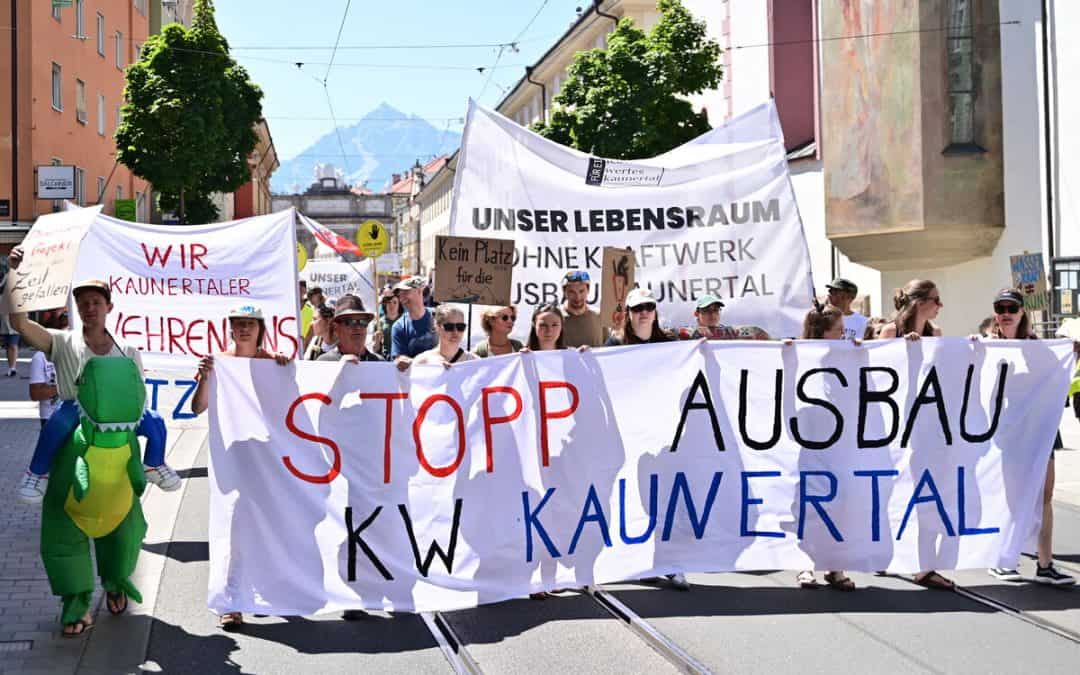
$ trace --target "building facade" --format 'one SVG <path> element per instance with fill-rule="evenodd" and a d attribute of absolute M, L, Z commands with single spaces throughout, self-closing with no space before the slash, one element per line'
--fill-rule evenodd
<path fill-rule="evenodd" d="M 378 221 L 389 229 L 392 225 L 392 202 L 389 194 L 352 190 L 344 181 L 342 172 L 331 164 L 316 165 L 316 179 L 303 194 L 291 195 L 272 195 L 271 200 L 271 213 L 293 207 L 305 215 L 334 231 L 350 241 L 357 242 L 357 234 L 361 225 L 370 220 Z M 303 224 L 297 223 L 297 240 L 305 249 L 309 257 L 317 257 L 322 244 L 318 245 Z M 342 253 L 347 261 L 357 261 L 358 257 L 350 253 Z"/>
<path fill-rule="evenodd" d="M 120 120 L 125 67 L 136 58 L 149 33 L 149 0 L 73 0 L 71 7 L 53 8 L 50 3 L 27 0 L 1 0 L 0 15 L 15 19 L 11 30 L 0 31 L 0 69 L 5 95 L 0 110 L 0 221 L 4 221 L 0 246 L 10 247 L 18 242 L 37 216 L 61 207 L 60 201 L 38 199 L 36 187 L 37 166 L 68 165 L 75 167 L 75 202 L 82 205 L 104 204 L 106 214 L 114 212 L 116 199 L 136 199 L 137 214 L 145 220 L 149 212 L 148 185 L 116 161 L 113 135 Z"/>
<path fill-rule="evenodd" d="M 272 197 L 270 189 L 270 182 L 272 175 L 280 165 L 267 122 L 262 118 L 256 125 L 255 130 L 258 137 L 256 148 L 248 159 L 252 179 L 233 193 L 233 218 L 243 218 L 267 214 L 273 211 Z"/>

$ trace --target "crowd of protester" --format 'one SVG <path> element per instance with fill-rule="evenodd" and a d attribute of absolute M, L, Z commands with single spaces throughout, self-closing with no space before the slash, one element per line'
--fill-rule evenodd
<path fill-rule="evenodd" d="M 403 372 L 415 365 L 440 364 L 445 367 L 471 360 L 540 351 L 610 347 L 685 340 L 772 339 L 760 326 L 728 326 L 721 321 L 725 303 L 714 295 L 704 294 L 694 301 L 694 326 L 664 329 L 655 297 L 648 288 L 632 288 L 608 329 L 597 311 L 588 306 L 591 279 L 586 271 L 572 271 L 562 279 L 564 304 L 549 303 L 534 307 L 526 343 L 511 337 L 518 317 L 516 306 L 490 307 L 480 316 L 484 338 L 470 351 L 467 337 L 470 327 L 460 306 L 434 303 L 425 278 L 413 275 L 381 290 L 377 307 L 368 309 L 356 294 L 329 299 L 321 288 L 301 286 L 302 360 L 392 363 Z M 33 358 L 30 397 L 41 404 L 42 437 L 16 493 L 26 502 L 39 502 L 45 491 L 52 454 L 77 420 L 74 383 L 81 366 L 94 355 L 124 355 L 139 362 L 139 353 L 106 331 L 105 316 L 112 308 L 109 287 L 102 282 L 90 281 L 76 285 L 72 291 L 84 330 L 66 331 L 66 312 L 54 312 L 46 328 L 23 315 L 13 315 L 2 327 L 9 352 L 22 340 L 40 350 Z M 889 317 L 869 317 L 852 309 L 859 291 L 852 281 L 838 277 L 827 285 L 827 296 L 807 310 L 799 340 L 866 340 L 900 338 L 912 340 L 943 335 L 935 321 L 944 304 L 937 286 L 930 280 L 912 280 L 893 294 L 895 312 Z M 992 299 L 991 313 L 970 339 L 1037 339 L 1019 291 L 1004 288 Z M 231 345 L 223 356 L 271 359 L 284 366 L 291 358 L 264 348 L 266 325 L 260 307 L 246 303 L 228 313 Z M 1052 556 L 1054 457 L 1051 453 L 1045 476 L 1035 582 L 1066 586 L 1076 580 L 1054 567 Z M 162 420 L 149 411 L 137 431 L 149 439 L 144 462 L 148 480 L 167 490 L 179 487 L 179 476 L 164 462 Z M 208 408 L 208 381 L 214 365 L 214 355 L 200 359 L 191 406 L 196 415 Z M 929 588 L 952 589 L 953 582 L 932 569 L 915 575 L 913 581 Z M 823 577 L 826 586 L 846 591 L 856 590 L 854 582 L 841 570 L 829 570 Z M 796 585 L 808 589 L 821 587 L 812 569 L 797 574 Z M 989 569 L 989 574 L 1006 581 L 1024 580 L 1014 567 Z M 244 621 L 239 611 L 220 616 L 222 628 L 235 631 Z M 1080 420 L 1080 369 L 1069 396 Z M 671 574 L 666 578 L 675 589 L 691 589 L 684 574 Z M 348 610 L 345 619 L 363 618 L 363 611 Z M 1061 448 L 1060 434 L 1053 447 Z"/>

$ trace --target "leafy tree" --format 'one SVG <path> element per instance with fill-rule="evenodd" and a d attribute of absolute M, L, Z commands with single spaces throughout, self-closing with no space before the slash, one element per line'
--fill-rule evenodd
<path fill-rule="evenodd" d="M 248 158 L 258 142 L 254 127 L 261 116 L 261 90 L 249 80 L 248 73 L 229 56 L 228 44 L 216 27 L 212 0 L 195 0 L 191 29 L 175 23 L 165 26 L 159 34 L 149 37 L 142 49 L 141 58 L 127 69 L 123 120 L 115 133 L 118 160 L 159 191 L 161 209 L 176 211 L 182 223 L 215 221 L 219 212 L 208 196 L 215 192 L 232 192 L 250 180 Z"/>
<path fill-rule="evenodd" d="M 568 70 L 568 78 L 554 102 L 548 123 L 534 125 L 534 130 L 547 138 L 597 156 L 618 159 L 646 158 L 664 153 L 711 129 L 705 112 L 695 112 L 686 97 L 718 86 L 722 75 L 719 44 L 707 37 L 705 23 L 695 19 L 679 0 L 659 0 L 660 19 L 648 34 L 636 27 L 631 19 L 625 17 L 609 36 L 607 48 L 579 52 Z"/>

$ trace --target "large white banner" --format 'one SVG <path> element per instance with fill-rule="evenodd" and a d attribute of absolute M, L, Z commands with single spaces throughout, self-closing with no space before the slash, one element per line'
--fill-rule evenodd
<path fill-rule="evenodd" d="M 347 293 L 354 294 L 361 298 L 366 309 L 374 311 L 377 304 L 375 280 L 374 261 L 370 258 L 352 264 L 341 260 L 312 260 L 308 262 L 298 277 L 306 281 L 309 289 L 316 287 L 322 288 L 325 296 L 329 299 L 336 299 Z"/>
<path fill-rule="evenodd" d="M 108 318 L 109 331 L 143 351 L 144 362 L 149 368 L 186 369 L 190 375 L 197 357 L 226 350 L 230 341 L 226 313 L 236 305 L 253 304 L 261 307 L 266 323 L 266 347 L 294 356 L 298 347 L 296 263 L 293 209 L 237 221 L 200 225 L 178 226 L 133 223 L 98 214 L 80 246 L 75 281 L 90 278 L 105 280 L 110 286 L 114 308 Z M 72 311 L 71 318 L 78 325 L 78 314 Z"/>
<path fill-rule="evenodd" d="M 658 300 L 661 322 L 670 326 L 693 325 L 693 300 L 709 292 L 725 301 L 724 323 L 761 326 L 774 336 L 797 336 L 813 293 L 808 250 L 789 175 L 783 138 L 774 104 L 769 102 L 660 157 L 632 162 L 596 158 L 546 140 L 501 115 L 471 102 L 455 182 L 450 230 L 453 235 L 510 238 L 516 242 L 513 301 L 519 308 L 518 334 L 528 333 L 530 308 L 541 302 L 562 302 L 561 279 L 568 270 L 586 270 L 594 280 L 590 304 L 598 307 L 603 246 L 631 247 L 637 259 L 636 281 L 651 288 Z"/>
<path fill-rule="evenodd" d="M 356 608 L 414 611 L 455 609 L 542 591 L 685 571 L 833 569 L 906 572 L 1015 565 L 1022 546 L 1037 530 L 1046 465 L 1073 364 L 1071 345 L 1066 340 L 976 343 L 948 338 L 869 343 L 683 342 L 601 350 L 530 353 L 399 372 L 390 364 L 311 363 L 278 366 L 272 362 L 222 358 L 215 366 L 210 413 L 210 608 L 287 615 Z"/>

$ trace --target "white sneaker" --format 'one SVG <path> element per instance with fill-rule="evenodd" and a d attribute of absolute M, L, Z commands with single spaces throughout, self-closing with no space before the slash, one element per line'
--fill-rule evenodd
<path fill-rule="evenodd" d="M 991 568 L 987 570 L 989 575 L 1003 581 L 1017 582 L 1025 580 L 1016 568 Z"/>
<path fill-rule="evenodd" d="M 668 580 L 675 589 L 683 591 L 687 591 L 690 590 L 690 585 L 683 573 L 677 573 L 675 574 L 666 575 Z"/>
<path fill-rule="evenodd" d="M 27 470 L 18 483 L 16 492 L 18 499 L 24 503 L 33 505 L 41 503 L 46 492 L 48 481 L 48 476 L 35 474 Z"/>
<path fill-rule="evenodd" d="M 179 488 L 181 484 L 181 480 L 178 474 L 170 467 L 166 464 L 155 467 L 144 466 L 144 470 L 147 481 L 156 485 L 164 491 L 173 491 Z"/>

